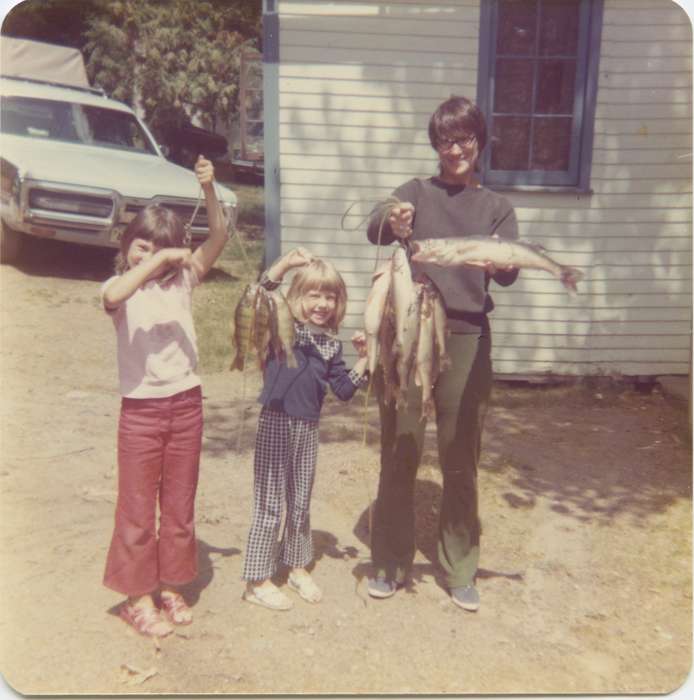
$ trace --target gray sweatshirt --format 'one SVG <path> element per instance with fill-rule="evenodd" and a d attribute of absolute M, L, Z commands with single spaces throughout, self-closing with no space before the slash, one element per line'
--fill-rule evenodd
<path fill-rule="evenodd" d="M 513 207 L 504 196 L 479 186 L 450 185 L 435 177 L 425 179 L 415 178 L 398 187 L 393 193 L 400 201 L 412 203 L 415 208 L 412 239 L 496 235 L 510 239 L 518 239 L 517 223 Z M 447 313 L 449 330 L 459 333 L 489 333 L 487 315 L 494 307 L 488 288 L 490 278 L 483 269 L 464 266 L 450 268 L 438 267 L 430 263 L 412 263 L 414 269 L 425 273 L 435 284 L 442 295 Z M 382 214 L 377 211 L 372 216 L 368 226 L 367 236 L 372 243 L 377 243 Z M 510 272 L 500 271 L 491 278 L 503 287 L 514 283 L 518 270 Z M 392 243 L 395 239 L 387 220 L 382 227 L 380 244 L 385 245 Z"/>

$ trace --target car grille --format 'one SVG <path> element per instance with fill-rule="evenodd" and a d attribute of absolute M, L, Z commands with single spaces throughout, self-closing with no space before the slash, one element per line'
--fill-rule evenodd
<path fill-rule="evenodd" d="M 96 233 L 110 225 L 114 211 L 114 201 L 111 197 L 89 192 L 74 191 L 37 183 L 26 187 L 23 197 L 27 220 L 36 225 L 46 225 L 59 229 L 71 230 L 76 229 L 89 233 Z"/>

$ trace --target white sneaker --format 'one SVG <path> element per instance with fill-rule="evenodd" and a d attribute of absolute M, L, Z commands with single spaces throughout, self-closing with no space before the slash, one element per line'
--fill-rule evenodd
<path fill-rule="evenodd" d="M 290 571 L 287 582 L 289 588 L 299 594 L 301 598 L 310 603 L 318 603 L 322 598 L 322 592 L 312 579 L 310 575 L 297 575 Z"/>
<path fill-rule="evenodd" d="M 255 586 L 249 585 L 243 593 L 242 598 L 251 603 L 274 610 L 286 611 L 293 607 L 292 601 L 278 588 L 273 584 L 264 586 Z"/>

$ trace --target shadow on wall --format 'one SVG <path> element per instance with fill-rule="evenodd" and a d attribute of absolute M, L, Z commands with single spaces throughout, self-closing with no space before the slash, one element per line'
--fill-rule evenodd
<path fill-rule="evenodd" d="M 480 11 L 472 5 L 431 3 L 435 6 L 380 2 L 327 10 L 323 14 L 282 17 L 282 212 L 282 232 L 288 245 L 300 242 L 335 260 L 341 272 L 355 272 L 355 299 L 364 299 L 368 281 L 366 273 L 376 258 L 375 248 L 366 242 L 363 220 L 373 205 L 410 177 L 433 175 L 437 165 L 426 134 L 429 115 L 451 92 L 476 99 Z M 595 372 L 617 368 L 624 374 L 641 374 L 656 367 L 685 367 L 689 344 L 691 242 L 686 232 L 692 204 L 686 204 L 689 176 L 676 160 L 682 155 L 673 146 L 665 179 L 633 176 L 640 162 L 665 163 L 657 133 L 631 133 L 626 122 L 623 133 L 597 134 L 593 194 L 508 192 L 519 214 L 521 236 L 539 241 L 558 262 L 579 267 L 586 275 L 576 299 L 570 299 L 556 280 L 544 272 L 524 271 L 511 290 L 494 287 L 496 330 L 509 341 L 495 347 L 495 356 L 514 371 Z M 640 137 L 645 155 L 633 164 L 624 161 L 623 143 Z M 347 219 L 348 231 L 340 229 L 341 216 L 352 202 L 358 202 Z M 598 110 L 615 109 L 607 87 Z M 348 311 L 357 315 L 361 303 L 354 300 Z"/>

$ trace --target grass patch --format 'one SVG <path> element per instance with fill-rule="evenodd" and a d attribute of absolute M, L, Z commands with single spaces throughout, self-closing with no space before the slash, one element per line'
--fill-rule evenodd
<path fill-rule="evenodd" d="M 239 197 L 238 230 L 247 258 L 243 255 L 236 234 L 227 244 L 221 256 L 193 296 L 193 314 L 198 341 L 199 359 L 198 369 L 202 373 L 212 373 L 227 370 L 233 357 L 232 335 L 234 310 L 246 285 L 257 280 L 263 264 L 264 244 L 264 208 L 263 187 L 224 181 Z"/>

